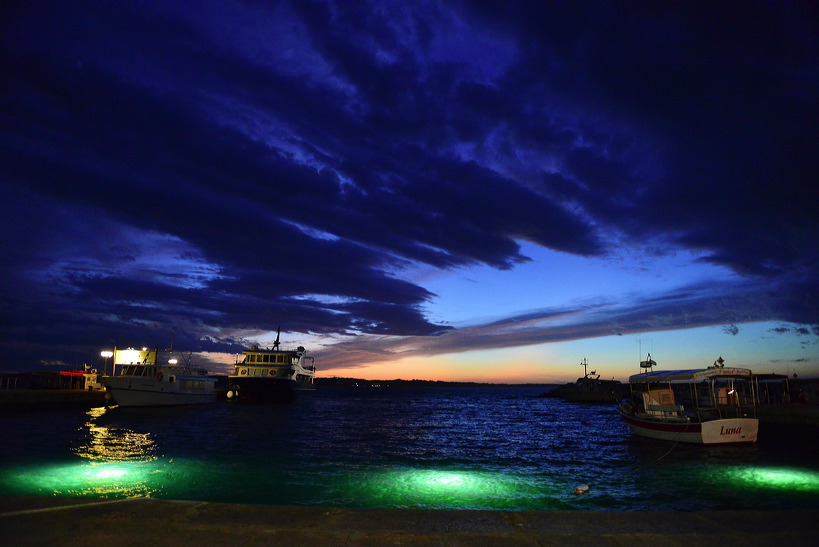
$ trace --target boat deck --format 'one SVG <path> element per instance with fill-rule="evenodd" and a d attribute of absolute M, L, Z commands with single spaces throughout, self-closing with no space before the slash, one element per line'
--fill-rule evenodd
<path fill-rule="evenodd" d="M 356 510 L 335 508 L 246 505 L 141 498 L 128 500 L 97 500 L 86 498 L 6 498 L 0 498 L 0 527 L 4 541 L 11 545 L 105 546 L 116 545 L 261 545 L 343 545 L 347 546 L 402 545 L 676 545 L 685 546 L 697 544 L 814 546 L 819 540 L 819 509 L 767 511 L 645 512 L 555 511 L 531 512 L 400 510 Z"/>

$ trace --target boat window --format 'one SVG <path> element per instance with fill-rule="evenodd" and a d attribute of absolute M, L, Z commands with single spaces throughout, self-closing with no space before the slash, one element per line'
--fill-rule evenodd
<path fill-rule="evenodd" d="M 277 362 L 280 363 L 284 363 L 284 355 L 279 354 L 277 357 Z"/>
<path fill-rule="evenodd" d="M 268 355 L 264 355 L 263 361 L 264 363 L 268 363 L 270 360 L 270 356 Z"/>
<path fill-rule="evenodd" d="M 659 416 L 666 412 L 670 411 L 670 407 L 675 405 L 674 395 L 672 389 L 654 389 L 643 393 L 643 403 L 646 410 L 649 414 Z"/>
<path fill-rule="evenodd" d="M 180 389 L 188 391 L 203 391 L 206 389 L 206 385 L 204 381 L 198 380 L 182 380 L 180 383 Z"/>

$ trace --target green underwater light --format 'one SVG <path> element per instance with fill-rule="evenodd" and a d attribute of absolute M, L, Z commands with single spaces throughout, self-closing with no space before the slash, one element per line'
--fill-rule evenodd
<path fill-rule="evenodd" d="M 144 496 L 156 491 L 161 481 L 158 475 L 168 463 L 158 460 L 155 441 L 149 433 L 141 433 L 125 428 L 99 425 L 96 421 L 107 412 L 105 408 L 95 408 L 87 412 L 89 419 L 85 425 L 80 444 L 71 450 L 81 461 L 69 463 L 55 463 L 35 466 L 27 464 L 6 476 L 3 481 L 15 492 L 22 494 L 115 497 Z"/>
<path fill-rule="evenodd" d="M 112 468 L 110 469 L 103 469 L 96 472 L 95 475 L 97 478 L 104 479 L 121 478 L 129 472 L 127 470 L 120 468 Z"/>
<path fill-rule="evenodd" d="M 762 468 L 750 467 L 728 470 L 728 477 L 736 483 L 750 487 L 765 489 L 811 492 L 819 493 L 819 472 L 811 470 L 795 468 Z"/>
<path fill-rule="evenodd" d="M 155 462 L 120 462 L 100 464 L 91 464 L 84 462 L 75 464 L 64 464 L 48 465 L 25 468 L 13 474 L 13 485 L 15 491 L 26 494 L 86 496 L 121 497 L 149 495 L 155 488 L 151 486 L 153 474 L 160 471 Z"/>
<path fill-rule="evenodd" d="M 357 486 L 355 494 L 358 500 L 366 505 L 386 507 L 416 507 L 445 509 L 456 508 L 497 509 L 535 509 L 543 504 L 544 492 L 529 480 L 506 473 L 474 470 L 426 469 L 392 469 L 374 473 L 368 473 Z"/>

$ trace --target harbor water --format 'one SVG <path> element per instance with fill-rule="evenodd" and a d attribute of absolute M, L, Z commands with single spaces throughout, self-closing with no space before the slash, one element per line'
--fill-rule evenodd
<path fill-rule="evenodd" d="M 520 510 L 623 510 L 630 511 L 819 508 L 819 455 L 815 429 L 767 433 L 763 427 L 755 445 L 703 446 L 636 438 L 619 418 L 613 405 L 585 405 L 538 397 L 543 387 L 505 387 L 374 388 L 325 388 L 289 404 L 249 405 L 227 402 L 192 407 L 71 409 L 12 413 L 2 416 L 3 438 L 0 448 L 0 496 L 84 496 L 109 499 L 142 496 L 165 499 L 252 504 L 384 508 Z M 574 493 L 578 485 L 589 485 L 583 494 Z"/>

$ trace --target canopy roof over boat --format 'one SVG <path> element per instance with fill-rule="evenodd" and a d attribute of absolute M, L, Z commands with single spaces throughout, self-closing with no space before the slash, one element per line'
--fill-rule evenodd
<path fill-rule="evenodd" d="M 749 378 L 752 374 L 751 370 L 742 368 L 732 368 L 711 367 L 704 369 L 679 370 L 675 371 L 652 371 L 630 376 L 629 381 L 631 383 L 668 382 L 684 383 L 685 382 L 695 382 L 714 377 L 745 377 Z"/>

